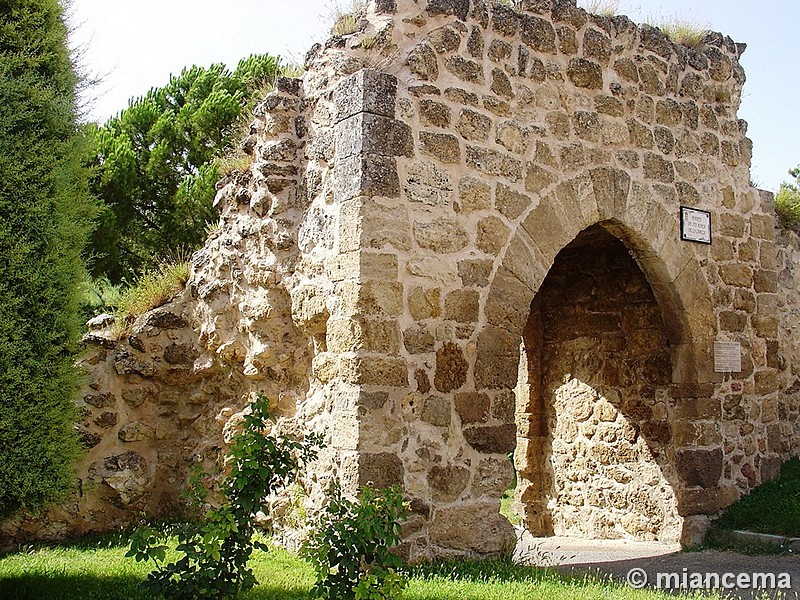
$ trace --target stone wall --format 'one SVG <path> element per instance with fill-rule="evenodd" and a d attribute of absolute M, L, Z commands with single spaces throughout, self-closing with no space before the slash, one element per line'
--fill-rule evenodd
<path fill-rule="evenodd" d="M 311 50 L 302 81 L 285 80 L 258 106 L 245 149 L 254 157 L 252 166 L 219 182 L 220 223 L 195 258 L 185 294 L 135 322 L 120 339 L 94 331 L 90 389 L 81 394 L 88 453 L 80 472 L 82 486 L 73 503 L 54 511 L 48 524 L 24 522 L 22 531 L 41 537 L 112 527 L 132 521 L 140 510 L 155 512 L 176 506 L 191 463 L 216 464 L 248 394 L 261 391 L 274 399 L 282 430 L 323 432 L 327 448 L 303 481 L 310 509 L 331 476 L 353 492 L 360 483 L 402 484 L 413 503 L 403 551 L 410 557 L 496 553 L 514 540 L 512 528 L 498 513 L 500 495 L 519 474 L 517 504 L 532 529 L 582 535 L 695 540 L 713 514 L 776 472 L 781 460 L 798 453 L 797 283 L 792 269 L 800 256 L 796 236 L 778 235 L 771 200 L 749 186 L 750 142 L 737 112 L 744 78 L 738 59 L 745 46 L 711 33 L 698 49 L 673 44 L 656 28 L 588 14 L 569 0 L 526 0 L 520 11 L 475 0 L 380 0 L 371 3 L 358 31 Z M 679 205 L 711 211 L 713 244 L 680 241 Z M 727 375 L 713 373 L 713 341 L 741 341 L 744 371 Z M 20 523 L 5 524 L 9 536 Z"/>

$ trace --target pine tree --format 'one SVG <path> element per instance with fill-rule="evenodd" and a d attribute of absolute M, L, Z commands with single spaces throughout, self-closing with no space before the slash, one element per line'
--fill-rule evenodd
<path fill-rule="evenodd" d="M 80 325 L 78 317 L 79 286 L 85 272 L 81 257 L 94 204 L 88 194 L 85 172 L 80 163 L 82 139 L 77 128 L 76 89 L 78 79 L 68 50 L 63 8 L 57 0 L 0 0 L 0 515 L 6 516 L 19 509 L 37 509 L 63 497 L 72 484 L 79 446 L 73 426 L 77 410 L 72 400 L 78 380 L 73 358 Z"/>
<path fill-rule="evenodd" d="M 90 243 L 93 277 L 106 277 L 113 282 L 132 281 L 165 260 L 194 249 L 205 240 L 207 224 L 216 220 L 217 212 L 212 206 L 216 183 L 221 175 L 215 161 L 238 141 L 245 117 L 277 74 L 279 59 L 266 53 L 244 58 L 232 72 L 219 63 L 206 68 L 197 66 L 185 68 L 165 86 L 152 89 L 145 95 L 132 101 L 127 108 L 92 132 L 94 151 L 91 190 L 102 202 L 99 223 Z"/>

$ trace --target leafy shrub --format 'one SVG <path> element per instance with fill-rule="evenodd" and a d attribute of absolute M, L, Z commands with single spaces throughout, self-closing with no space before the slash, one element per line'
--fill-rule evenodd
<path fill-rule="evenodd" d="M 783 226 L 790 229 L 800 230 L 800 188 L 796 185 L 783 182 L 775 199 L 775 208 Z M 800 174 L 800 167 L 789 171 L 796 179 Z"/>
<path fill-rule="evenodd" d="M 254 548 L 269 550 L 268 546 L 257 540 L 254 519 L 269 495 L 284 489 L 295 481 L 302 464 L 314 458 L 321 443 L 319 437 L 311 436 L 302 441 L 263 434 L 269 419 L 267 398 L 260 396 L 250 405 L 251 413 L 244 418 L 244 430 L 232 440 L 229 455 L 231 469 L 222 487 L 227 501 L 222 507 L 208 511 L 201 522 L 188 525 L 178 531 L 178 543 L 175 550 L 181 557 L 167 563 L 167 531 L 146 527 L 139 528 L 131 538 L 128 556 L 140 561 L 152 560 L 156 566 L 142 585 L 152 593 L 180 599 L 211 598 L 234 598 L 241 592 L 251 589 L 257 582 L 252 570 L 247 565 Z"/>
<path fill-rule="evenodd" d="M 399 597 L 407 582 L 406 577 L 397 571 L 402 561 L 389 550 L 400 542 L 400 521 L 404 520 L 406 508 L 401 489 L 396 486 L 381 490 L 362 487 L 359 501 L 347 499 L 338 484 L 334 482 L 328 487 L 328 503 L 324 512 L 319 516 L 303 549 L 303 555 L 309 559 L 318 577 L 313 591 L 319 597 L 331 600 L 393 599 Z"/>

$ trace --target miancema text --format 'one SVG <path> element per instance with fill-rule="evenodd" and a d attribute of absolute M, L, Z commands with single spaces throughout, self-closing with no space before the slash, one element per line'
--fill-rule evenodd
<path fill-rule="evenodd" d="M 684 568 L 681 573 L 656 573 L 656 587 L 660 589 L 736 589 L 791 589 L 791 577 L 789 573 L 710 573 L 690 572 Z"/>

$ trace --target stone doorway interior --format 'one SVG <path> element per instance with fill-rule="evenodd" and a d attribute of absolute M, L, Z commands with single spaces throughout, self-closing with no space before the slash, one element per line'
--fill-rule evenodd
<path fill-rule="evenodd" d="M 681 538 L 682 518 L 678 516 L 668 406 L 668 389 L 672 376 L 670 349 L 661 310 L 646 277 L 624 243 L 600 223 L 584 230 L 556 256 L 555 261 L 534 299 L 523 336 L 517 397 L 518 444 L 515 456 L 518 478 L 515 505 L 529 531 L 536 536 L 569 536 L 597 539 L 621 538 L 677 542 Z"/>

